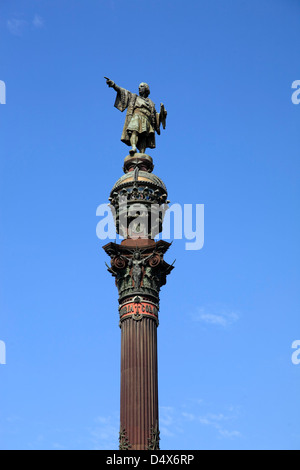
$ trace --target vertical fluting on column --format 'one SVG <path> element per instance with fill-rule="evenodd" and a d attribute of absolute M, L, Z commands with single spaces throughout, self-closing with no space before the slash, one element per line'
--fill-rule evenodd
<path fill-rule="evenodd" d="M 158 429 L 158 422 L 159 418 L 158 407 L 158 386 L 157 333 L 157 322 L 151 318 L 143 317 L 141 320 L 137 321 L 132 318 L 125 319 L 121 324 L 121 411 L 120 415 L 121 429 L 125 431 L 131 450 L 144 450 L 151 446 L 151 434 L 153 429 Z"/>

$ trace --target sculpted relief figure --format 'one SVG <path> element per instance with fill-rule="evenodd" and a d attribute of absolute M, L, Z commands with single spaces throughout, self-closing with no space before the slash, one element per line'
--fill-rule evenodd
<path fill-rule="evenodd" d="M 127 113 L 121 139 L 126 145 L 131 146 L 130 154 L 134 155 L 138 149 L 141 153 L 145 153 L 146 148 L 155 148 L 155 132 L 160 136 L 160 124 L 165 130 L 167 113 L 163 104 L 161 104 L 160 113 L 156 113 L 155 105 L 149 97 L 150 93 L 149 85 L 145 83 L 139 84 L 139 93 L 138 95 L 116 85 L 113 81 L 106 77 L 104 77 L 108 86 L 114 89 L 117 93 L 115 103 L 115 107 L 122 112 L 127 108 Z"/>
<path fill-rule="evenodd" d="M 134 252 L 133 257 L 129 262 L 129 267 L 132 267 L 132 278 L 134 282 L 134 287 L 139 288 L 141 284 L 142 276 L 143 272 L 142 267 L 146 266 L 145 265 L 146 260 L 152 256 L 153 255 L 151 255 L 145 259 L 141 259 L 141 254 L 139 251 L 135 251 L 137 252 Z"/>

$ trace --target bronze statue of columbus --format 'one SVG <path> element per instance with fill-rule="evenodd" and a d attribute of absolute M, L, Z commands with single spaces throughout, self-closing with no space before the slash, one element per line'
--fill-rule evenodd
<path fill-rule="evenodd" d="M 141 153 L 145 153 L 146 148 L 156 148 L 155 137 L 155 131 L 160 136 L 160 124 L 165 130 L 167 113 L 162 103 L 159 114 L 156 110 L 155 105 L 149 97 L 150 93 L 149 85 L 145 83 L 139 84 L 139 93 L 138 95 L 116 85 L 113 81 L 106 77 L 104 77 L 108 86 L 113 88 L 117 93 L 114 106 L 122 112 L 127 109 L 126 117 L 121 139 L 126 145 L 131 146 L 130 155 L 134 155 L 138 149 Z"/>

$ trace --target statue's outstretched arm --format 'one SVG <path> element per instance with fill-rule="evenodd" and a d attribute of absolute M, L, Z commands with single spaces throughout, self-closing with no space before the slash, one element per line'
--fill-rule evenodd
<path fill-rule="evenodd" d="M 107 77 L 104 77 L 106 80 L 107 85 L 110 87 L 114 88 L 114 90 L 118 92 L 120 89 L 120 87 L 116 85 L 114 81 L 113 81 Z"/>

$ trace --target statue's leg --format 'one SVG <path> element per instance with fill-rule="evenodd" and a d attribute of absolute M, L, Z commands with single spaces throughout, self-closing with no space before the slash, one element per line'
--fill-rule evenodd
<path fill-rule="evenodd" d="M 133 131 L 130 138 L 130 141 L 132 148 L 130 151 L 130 154 L 133 155 L 137 152 L 138 137 L 139 139 L 138 133 L 137 131 Z"/>
<path fill-rule="evenodd" d="M 142 134 L 140 134 L 139 139 L 138 147 L 141 153 L 145 153 L 146 149 L 146 137 L 144 133 Z"/>

